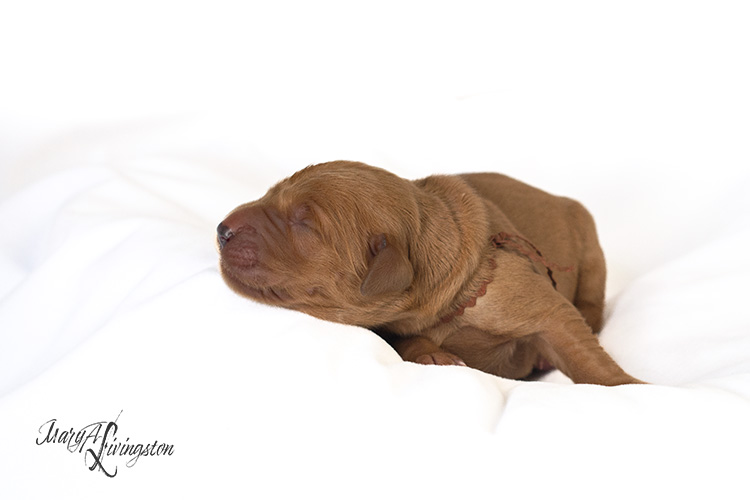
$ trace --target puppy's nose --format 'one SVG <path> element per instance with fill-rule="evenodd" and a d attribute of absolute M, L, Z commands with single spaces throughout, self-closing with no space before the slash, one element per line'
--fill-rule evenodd
<path fill-rule="evenodd" d="M 231 228 L 227 226 L 222 223 L 220 223 L 217 228 L 217 238 L 219 245 L 220 249 L 223 249 L 226 244 L 234 235 L 234 233 Z"/>

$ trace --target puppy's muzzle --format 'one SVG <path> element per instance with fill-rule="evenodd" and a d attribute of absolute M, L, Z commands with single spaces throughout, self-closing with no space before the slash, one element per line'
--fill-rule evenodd
<path fill-rule="evenodd" d="M 217 228 L 217 238 L 220 249 L 223 250 L 228 241 L 234 236 L 234 231 L 228 226 L 223 223 L 220 223 Z"/>
<path fill-rule="evenodd" d="M 269 217 L 269 211 L 257 206 L 249 206 L 235 211 L 222 221 L 216 228 L 218 245 L 220 250 L 222 269 L 229 272 L 246 283 L 260 286 L 266 284 L 271 277 L 269 267 L 275 259 L 274 249 L 282 239 L 281 224 Z"/>

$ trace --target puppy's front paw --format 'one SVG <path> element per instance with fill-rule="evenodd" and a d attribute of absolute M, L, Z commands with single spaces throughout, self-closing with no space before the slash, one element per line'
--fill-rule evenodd
<path fill-rule="evenodd" d="M 467 366 L 463 360 L 457 356 L 444 351 L 440 351 L 432 353 L 421 355 L 414 360 L 417 363 L 428 365 L 450 365 Z"/>

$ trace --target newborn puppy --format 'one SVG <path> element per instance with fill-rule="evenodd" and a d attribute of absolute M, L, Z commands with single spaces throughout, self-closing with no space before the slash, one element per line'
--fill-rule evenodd
<path fill-rule="evenodd" d="M 309 166 L 274 186 L 261 199 L 238 207 L 217 227 L 221 272 L 227 284 L 239 294 L 264 303 L 301 311 L 322 319 L 370 328 L 387 340 L 405 360 L 427 364 L 464 364 L 505 378 L 524 378 L 536 368 L 558 368 L 575 382 L 608 385 L 639 383 L 612 360 L 593 335 L 601 329 L 606 268 L 593 221 L 583 206 L 573 200 L 552 195 L 502 175 L 493 173 L 430 177 L 410 182 L 386 171 L 360 163 L 340 161 Z"/>

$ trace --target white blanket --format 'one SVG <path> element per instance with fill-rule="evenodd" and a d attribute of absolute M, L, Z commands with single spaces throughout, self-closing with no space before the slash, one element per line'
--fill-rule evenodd
<path fill-rule="evenodd" d="M 746 453 L 750 446 L 750 326 L 747 285 L 750 281 L 750 192 L 748 36 L 741 7 L 720 1 L 704 8 L 653 1 L 610 10 L 595 2 L 550 3 L 538 9 L 507 3 L 452 5 L 372 4 L 360 13 L 345 3 L 294 3 L 263 9 L 250 6 L 149 2 L 124 12 L 99 11 L 98 3 L 28 2 L 0 20 L 0 47 L 13 40 L 20 52 L 3 53 L 0 89 L 0 364 L 1 498 L 487 498 L 550 497 L 607 498 L 739 498 L 748 494 Z M 214 228 L 233 207 L 261 196 L 274 182 L 311 163 L 335 159 L 363 160 L 411 179 L 435 173 L 497 171 L 582 202 L 595 214 L 609 269 L 607 321 L 600 342 L 628 372 L 652 384 L 611 388 L 572 384 L 558 372 L 532 383 L 500 379 L 469 368 L 407 364 L 372 332 L 253 303 L 232 293 L 218 275 Z"/>

